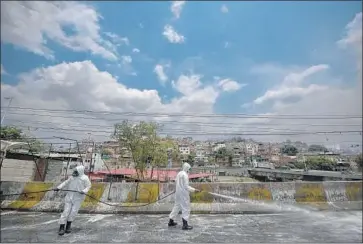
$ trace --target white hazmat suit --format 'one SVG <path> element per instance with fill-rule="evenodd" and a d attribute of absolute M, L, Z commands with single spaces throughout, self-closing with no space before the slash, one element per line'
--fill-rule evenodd
<path fill-rule="evenodd" d="M 190 192 L 194 192 L 198 190 L 190 186 L 189 185 L 189 178 L 188 174 L 191 167 L 188 163 L 184 163 L 182 169 L 177 175 L 175 180 L 176 186 L 175 199 L 175 203 L 173 208 L 169 216 L 170 220 L 170 221 L 174 222 L 173 221 L 181 209 L 182 213 L 182 217 L 185 222 L 188 222 L 190 213 Z M 183 227 L 185 224 L 183 220 L 183 222 Z M 174 225 L 173 222 L 172 224 L 168 224 L 170 225 Z"/>
<path fill-rule="evenodd" d="M 87 175 L 84 174 L 84 166 L 77 166 L 75 170 L 78 172 L 78 176 L 72 176 L 57 187 L 60 191 L 63 187 L 67 187 L 67 190 L 76 191 L 78 192 L 68 192 L 65 198 L 65 203 L 64 210 L 59 220 L 59 225 L 63 225 L 67 222 L 73 222 L 79 210 L 81 205 L 85 198 L 85 194 L 87 194 L 91 187 L 91 183 Z"/>

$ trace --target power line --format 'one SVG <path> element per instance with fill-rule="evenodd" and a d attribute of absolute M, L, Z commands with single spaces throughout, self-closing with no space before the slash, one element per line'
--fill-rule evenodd
<path fill-rule="evenodd" d="M 201 114 L 179 113 L 155 113 L 125 112 L 116 112 L 104 111 L 86 110 L 64 109 L 44 109 L 38 108 L 16 107 L 8 107 L 9 110 L 24 110 L 33 111 L 54 112 L 52 113 L 61 112 L 70 112 L 86 114 L 114 115 L 133 116 L 145 116 L 160 117 L 158 116 L 165 117 L 163 116 L 172 117 L 190 117 L 194 118 L 198 117 L 205 118 L 209 118 L 213 117 L 220 118 L 220 117 L 225 118 L 261 118 L 284 119 L 343 119 L 358 118 L 362 118 L 362 115 L 318 115 L 321 117 L 317 117 L 317 115 L 292 115 L 294 114 L 286 115 L 282 114 L 276 115 L 262 115 L 234 114 Z"/>
<path fill-rule="evenodd" d="M 99 121 L 102 120 L 106 122 L 125 120 L 125 119 L 112 119 L 83 117 L 72 117 L 68 115 L 68 116 L 51 115 L 37 114 L 31 114 L 13 113 L 9 112 L 9 114 L 13 114 L 24 115 L 40 117 L 57 118 L 76 119 L 97 120 Z M 221 125 L 242 125 L 239 123 L 222 123 L 218 122 L 212 123 L 201 122 L 203 123 L 193 122 L 189 122 L 169 121 L 162 121 L 158 123 L 160 124 L 169 124 L 175 123 L 180 124 L 191 125 L 207 127 L 226 127 Z M 361 127 L 361 125 L 351 124 L 340 125 L 334 124 L 289 124 L 287 125 L 296 126 L 301 125 L 312 126 L 316 127 L 319 126 L 323 127 L 330 126 L 354 126 Z M 243 129 L 247 128 L 248 126 L 252 126 L 252 124 L 245 124 Z M 141 120 L 132 120 L 126 119 L 127 120 L 133 122 L 138 122 Z M 270 125 L 282 125 L 280 124 L 275 124 L 267 123 Z M 148 122 L 153 122 L 157 123 L 159 122 L 157 121 L 150 121 Z M 257 123 L 255 123 L 254 128 Z M 263 124 L 267 124 L 265 123 L 260 123 Z"/>
<path fill-rule="evenodd" d="M 259 127 L 255 126 L 251 127 L 243 126 L 245 127 L 233 127 L 234 130 L 240 130 L 249 131 L 246 129 L 256 129 L 260 130 L 277 131 L 302 132 L 304 132 L 308 130 L 301 130 L 284 128 L 264 127 Z M 74 125 L 62 123 L 58 125 L 68 128 L 84 128 L 82 129 L 88 128 L 92 128 L 96 129 L 99 128 L 106 129 L 110 129 L 114 130 L 114 126 L 110 126 L 92 125 L 85 124 L 83 125 Z M 31 124 L 50 125 L 54 125 L 58 128 L 60 128 L 57 124 L 49 122 L 37 121 L 27 121 L 27 123 L 24 122 L 19 120 L 14 120 L 10 119 L 7 121 L 14 121 L 21 124 L 29 124 L 25 126 L 31 126 L 36 127 L 36 125 L 28 125 Z M 201 131 L 199 127 L 198 129 L 190 130 L 193 131 Z M 222 128 L 226 129 L 226 127 L 224 126 L 218 126 L 218 128 Z M 203 127 L 210 127 L 208 126 L 200 126 Z M 336 125 L 339 126 L 345 126 L 343 125 Z M 14 124 L 12 125 L 16 125 L 18 124 Z M 357 125 L 360 127 L 362 126 Z"/>
<path fill-rule="evenodd" d="M 234 123 L 202 123 L 171 121 L 163 121 L 157 123 L 163 125 L 167 125 L 169 124 L 174 125 L 178 124 L 183 125 L 200 126 L 204 127 L 221 128 L 226 128 L 225 124 L 226 125 L 237 125 L 242 126 L 240 125 L 242 124 Z M 306 124 L 288 124 L 286 125 L 296 126 L 319 127 L 325 127 L 329 126 L 334 127 L 362 127 L 362 124 Z M 113 128 L 113 126 L 108 126 L 93 124 L 76 125 L 70 124 L 60 123 L 60 125 L 74 127 L 80 127 L 85 128 L 85 126 L 89 127 L 100 128 Z M 284 130 L 288 128 L 281 127 L 283 128 L 265 127 L 259 127 L 255 125 L 249 124 L 245 125 L 241 127 L 232 127 L 235 129 L 255 128 L 260 129 L 279 129 Z M 29 123 L 42 124 L 52 124 L 51 122 L 47 122 L 34 120 L 28 121 L 30 120 L 26 121 Z M 24 123 L 25 122 L 21 120 L 9 119 L 6 121 L 12 121 L 20 123 Z M 127 121 L 135 122 L 139 122 L 142 120 L 129 120 Z M 281 122 L 280 124 L 274 124 L 268 123 L 268 125 L 274 125 L 281 126 Z M 107 120 L 104 121 L 108 122 Z"/>
<path fill-rule="evenodd" d="M 187 133 L 197 135 L 233 135 L 238 136 L 265 135 L 309 135 L 320 134 L 324 135 L 325 134 L 335 134 L 356 133 L 362 133 L 362 131 L 353 130 L 347 131 L 323 131 L 307 132 L 309 131 L 304 132 L 300 132 L 280 133 L 241 133 L 235 132 L 231 133 L 221 132 L 205 132 L 199 133 L 195 131 L 175 130 L 171 130 L 169 131 L 165 131 L 158 133 L 161 134 L 169 134 L 174 133 L 172 134 L 178 133 L 176 134 L 183 133 L 184 135 Z M 21 127 L 29 128 L 42 129 L 51 130 L 72 131 L 76 131 L 88 133 L 89 132 L 94 132 L 113 133 L 113 131 L 112 130 L 108 131 L 98 130 L 90 130 L 68 129 L 52 127 L 44 127 L 22 126 L 18 126 Z"/>
<path fill-rule="evenodd" d="M 28 140 L 36 140 L 40 143 L 42 144 L 63 145 L 77 145 L 77 143 L 75 142 L 45 142 L 42 140 L 53 140 L 57 138 L 51 137 L 30 137 L 26 139 L 22 139 L 12 140 L 12 138 L 3 138 L 0 140 L 8 140 L 20 142 L 28 142 Z M 335 145 L 340 144 L 338 145 L 350 144 L 350 146 L 358 147 L 362 147 L 362 142 L 350 141 L 340 141 L 338 142 L 334 142 L 336 143 L 331 142 L 331 145 Z M 255 141 L 255 143 L 271 144 L 275 147 L 283 147 L 284 145 L 288 145 L 291 143 L 283 142 L 277 142 L 271 143 L 261 142 Z M 309 141 L 309 143 L 303 143 L 308 146 L 314 144 L 325 144 L 328 142 L 324 141 Z M 105 144 L 105 141 L 93 141 L 98 145 Z M 82 144 L 81 140 L 78 142 Z"/>

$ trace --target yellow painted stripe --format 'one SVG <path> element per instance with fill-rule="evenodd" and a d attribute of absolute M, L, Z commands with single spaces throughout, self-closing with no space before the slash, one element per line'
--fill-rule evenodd
<path fill-rule="evenodd" d="M 31 194 L 31 193 L 24 195 L 20 195 L 18 199 L 10 204 L 7 208 L 22 209 L 29 209 L 33 207 L 40 202 L 43 198 L 45 194 L 45 192 L 41 192 L 43 193 L 35 193 Z M 39 191 L 43 191 L 51 189 L 53 185 L 52 183 L 36 182 L 28 182 L 24 187 L 23 192 L 21 193 L 35 192 Z"/>
<path fill-rule="evenodd" d="M 128 194 L 127 201 L 125 202 L 130 203 L 134 202 L 137 203 L 147 203 L 156 202 L 158 198 L 159 191 L 159 187 L 157 183 L 139 183 L 136 191 L 130 190 Z M 136 201 L 135 199 L 135 195 L 137 191 Z"/>
<path fill-rule="evenodd" d="M 211 203 L 214 201 L 214 197 L 210 194 L 207 192 L 213 192 L 212 186 L 209 184 L 196 184 L 192 187 L 194 187 L 202 191 L 200 192 L 196 192 L 191 194 L 191 202 L 194 203 Z"/>
<path fill-rule="evenodd" d="M 87 194 L 88 195 L 92 196 L 94 198 L 91 198 L 87 196 L 86 197 L 81 206 L 81 208 L 84 208 L 94 206 L 98 204 L 100 202 L 98 202 L 101 198 L 104 192 L 105 188 L 105 184 L 101 183 L 93 183 L 91 188 Z"/>
<path fill-rule="evenodd" d="M 362 201 L 362 182 L 347 182 L 346 185 L 346 195 L 349 201 Z"/>
<path fill-rule="evenodd" d="M 248 191 L 248 199 L 259 201 L 268 201 L 272 200 L 272 195 L 270 191 L 270 190 L 263 186 L 259 186 L 257 187 L 251 187 L 253 188 Z"/>
<path fill-rule="evenodd" d="M 309 203 L 316 202 L 327 202 L 327 201 L 324 189 L 322 184 L 318 183 L 305 183 L 301 184 L 301 185 L 297 183 L 296 186 L 296 202 L 300 203 L 309 202 Z"/>

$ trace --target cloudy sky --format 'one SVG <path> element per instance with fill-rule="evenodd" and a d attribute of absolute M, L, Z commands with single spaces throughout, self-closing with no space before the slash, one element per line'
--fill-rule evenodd
<path fill-rule="evenodd" d="M 135 121 L 144 119 L 162 121 L 164 125 L 164 133 L 181 136 L 190 135 L 205 137 L 228 136 L 232 133 L 265 141 L 294 140 L 303 140 L 314 143 L 339 143 L 348 145 L 361 141 L 362 136 L 356 132 L 362 130 L 361 69 L 362 21 L 361 2 L 200 2 L 23 2 L 1 2 L 1 103 L 3 114 L 10 98 L 14 99 L 3 123 L 20 126 L 31 135 L 42 137 L 61 135 L 73 138 L 82 138 L 90 135 L 97 140 L 103 140 L 104 136 L 112 133 L 113 124 L 125 118 Z M 318 135 L 309 132 L 327 132 Z"/>

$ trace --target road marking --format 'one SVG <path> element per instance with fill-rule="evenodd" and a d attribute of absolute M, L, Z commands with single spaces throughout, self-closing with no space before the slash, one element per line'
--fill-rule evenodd
<path fill-rule="evenodd" d="M 5 230 L 22 229 L 31 229 L 37 226 L 46 225 L 53 223 L 58 221 L 58 219 L 54 219 L 56 220 L 52 220 L 41 223 L 35 224 L 33 224 L 21 226 L 20 225 L 14 226 L 9 227 L 1 228 L 1 231 Z"/>
<path fill-rule="evenodd" d="M 96 216 L 92 216 L 87 222 L 89 222 L 93 223 L 103 219 L 107 217 L 107 215 L 94 215 Z"/>

